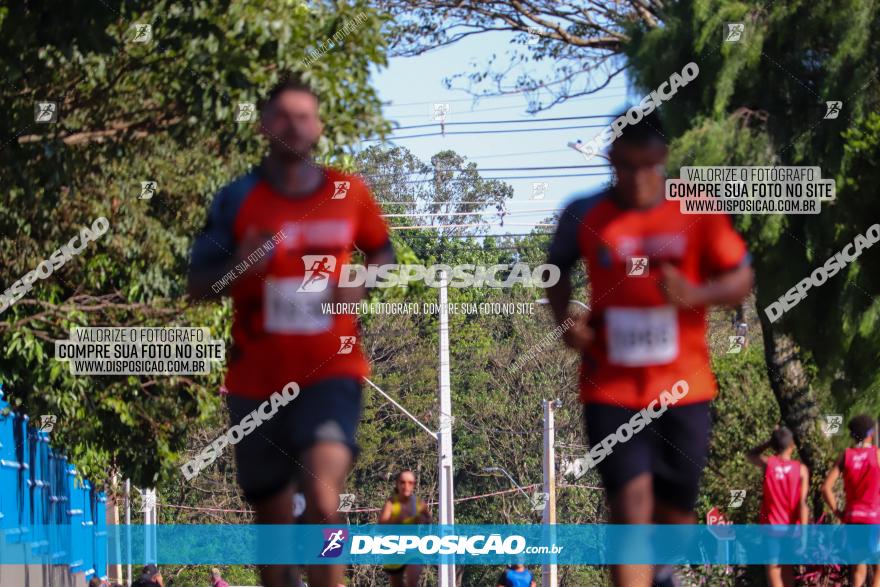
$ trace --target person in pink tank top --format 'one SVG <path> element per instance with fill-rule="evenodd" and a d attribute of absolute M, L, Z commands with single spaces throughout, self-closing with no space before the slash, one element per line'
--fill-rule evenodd
<path fill-rule="evenodd" d="M 768 441 L 750 450 L 747 454 L 748 461 L 763 469 L 763 494 L 759 520 L 760 524 L 786 525 L 807 524 L 809 513 L 806 498 L 809 486 L 809 472 L 806 466 L 798 461 L 790 458 L 795 448 L 792 431 L 784 427 L 776 427 Z M 770 587 L 790 587 L 794 585 L 794 569 L 791 565 L 769 564 L 767 568 L 767 580 Z M 763 454 L 769 449 L 774 453 L 769 456 Z"/>
<path fill-rule="evenodd" d="M 855 446 L 846 449 L 837 460 L 825 479 L 822 489 L 823 498 L 835 515 L 845 524 L 880 524 L 880 450 L 873 445 L 875 422 L 869 415 L 854 416 L 849 423 L 849 430 Z M 867 564 L 857 564 L 852 570 L 852 586 L 861 587 L 865 584 L 867 574 Z M 842 473 L 844 482 L 845 504 L 843 509 L 839 508 L 834 489 L 836 482 Z M 872 587 L 880 587 L 880 565 L 873 565 L 873 576 Z"/>

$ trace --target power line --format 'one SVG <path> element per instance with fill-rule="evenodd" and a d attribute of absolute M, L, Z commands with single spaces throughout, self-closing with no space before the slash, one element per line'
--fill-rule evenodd
<path fill-rule="evenodd" d="M 497 120 L 477 121 L 447 122 L 441 123 L 445 126 L 488 124 L 512 124 L 575 120 L 609 118 L 613 118 L 617 115 L 585 115 L 581 116 L 557 117 L 545 118 Z M 440 122 L 435 122 L 430 124 L 405 126 L 396 127 L 392 130 L 399 130 L 421 128 L 425 128 L 437 126 Z"/>
<path fill-rule="evenodd" d="M 575 177 L 602 177 L 611 176 L 610 172 L 606 173 L 567 174 L 545 175 L 517 176 L 483 177 L 479 178 L 482 180 L 504 180 L 527 179 L 549 179 Z M 434 179 L 426 179 L 422 180 L 405 180 L 401 183 L 407 184 L 418 183 L 427 183 L 437 181 Z M 443 183 L 454 181 L 470 181 L 470 178 L 452 178 Z"/>
<path fill-rule="evenodd" d="M 386 200 L 376 201 L 380 204 L 399 205 L 430 205 L 434 206 L 466 204 L 482 204 L 487 206 L 494 205 L 492 206 L 502 205 L 507 203 L 526 204 L 542 204 L 565 201 L 564 199 L 550 200 L 542 200 L 510 201 L 503 201 L 499 202 L 491 201 L 457 201 L 435 202 L 401 201 L 392 201 Z"/>
<path fill-rule="evenodd" d="M 512 167 L 480 168 L 475 169 L 472 171 L 486 172 L 511 171 L 528 171 L 589 168 L 604 168 L 611 167 L 607 163 L 597 164 L 566 165 L 554 166 Z M 403 174 L 411 175 L 420 174 L 427 174 L 441 172 L 458 172 L 471 171 L 467 169 L 435 169 L 426 172 L 412 171 L 404 171 Z M 399 174 L 395 173 L 387 173 L 385 174 L 366 174 L 361 177 L 373 178 L 395 176 Z"/>
<path fill-rule="evenodd" d="M 568 131 L 576 129 L 599 128 L 604 128 L 608 125 L 579 125 L 581 126 L 558 127 L 515 129 L 487 130 L 481 131 L 457 131 L 434 133 L 428 133 L 416 135 L 395 136 L 389 137 L 384 140 L 391 141 L 403 139 L 420 138 L 440 136 L 480 134 L 499 134 L 523 132 L 554 131 Z M 367 141 L 378 141 L 382 139 L 367 138 L 362 140 Z"/>
<path fill-rule="evenodd" d="M 517 92 L 511 92 L 505 95 L 495 95 L 473 96 L 469 98 L 453 99 L 447 99 L 441 102 L 435 100 L 423 102 L 393 103 L 386 105 L 386 107 L 400 107 L 407 106 L 430 105 L 437 103 L 451 103 L 472 102 L 487 99 L 517 98 L 517 95 L 535 90 L 521 90 Z M 588 95 L 570 99 L 566 102 L 578 102 L 585 101 L 602 100 L 615 97 L 626 97 L 626 91 L 624 94 L 609 96 Z M 625 90 L 625 88 L 607 88 L 610 89 L 620 89 Z"/>
<path fill-rule="evenodd" d="M 482 222 L 480 223 L 444 224 L 442 225 L 422 225 L 400 226 L 390 226 L 390 230 L 417 230 L 430 229 L 453 228 L 484 227 L 489 223 L 487 222 Z M 555 227 L 555 224 L 547 223 L 504 223 L 503 225 L 511 226 L 538 227 Z"/>

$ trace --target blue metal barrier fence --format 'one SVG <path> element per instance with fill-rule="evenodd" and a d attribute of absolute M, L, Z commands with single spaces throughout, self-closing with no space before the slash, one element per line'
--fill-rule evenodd
<path fill-rule="evenodd" d="M 68 463 L 66 456 L 51 450 L 48 433 L 28 425 L 28 416 L 13 412 L 4 398 L 0 383 L 0 539 L 7 545 L 20 545 L 31 564 L 67 564 L 70 573 L 84 572 L 87 580 L 93 576 L 107 578 L 107 551 L 106 496 L 94 489 L 88 481 L 80 478 L 74 466 Z"/>

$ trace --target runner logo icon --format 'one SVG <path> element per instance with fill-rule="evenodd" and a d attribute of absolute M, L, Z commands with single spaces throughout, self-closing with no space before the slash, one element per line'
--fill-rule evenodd
<path fill-rule="evenodd" d="M 638 257 L 634 256 L 632 257 L 628 257 L 627 262 L 627 275 L 633 277 L 644 277 L 648 275 L 648 257 Z"/>
<path fill-rule="evenodd" d="M 347 193 L 350 188 L 350 181 L 334 181 L 334 193 L 331 199 L 344 199 L 347 195 Z"/>
<path fill-rule="evenodd" d="M 356 336 L 340 336 L 340 347 L 336 354 L 351 354 L 354 348 L 356 341 Z"/>
<path fill-rule="evenodd" d="M 325 539 L 323 545 L 322 551 L 319 555 L 320 558 L 334 558 L 340 556 L 344 549 L 344 545 L 345 541 L 348 537 L 348 531 L 344 529 L 323 529 Z"/>
<path fill-rule="evenodd" d="M 335 270 L 336 262 L 336 257 L 331 255 L 303 255 L 302 257 L 305 269 L 305 275 L 302 283 L 297 290 L 299 292 L 320 292 L 326 290 L 330 274 Z"/>

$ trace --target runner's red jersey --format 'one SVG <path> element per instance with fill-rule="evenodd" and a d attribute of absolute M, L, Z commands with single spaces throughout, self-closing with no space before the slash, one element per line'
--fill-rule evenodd
<path fill-rule="evenodd" d="M 361 349 L 357 320 L 354 315 L 329 313 L 326 304 L 332 303 L 332 293 L 343 265 L 349 263 L 354 248 L 371 253 L 390 246 L 388 231 L 379 207 L 361 178 L 324 168 L 325 180 L 313 193 L 303 197 L 288 197 L 274 190 L 259 168 L 220 190 L 212 205 L 206 227 L 193 245 L 191 271 L 217 272 L 217 267 L 226 267 L 239 242 L 249 234 L 257 233 L 267 238 L 266 254 L 270 256 L 266 275 L 259 275 L 245 267 L 217 277 L 224 293 L 232 295 L 234 315 L 232 329 L 233 345 L 227 355 L 228 368 L 224 382 L 229 393 L 254 399 L 265 399 L 292 380 L 302 387 L 327 378 L 345 376 L 359 378 L 368 374 L 369 367 Z"/>
<path fill-rule="evenodd" d="M 782 458 L 774 455 L 769 457 L 765 470 L 763 482 L 763 494 L 759 520 L 763 524 L 787 525 L 800 523 L 801 465 L 799 461 Z"/>
<path fill-rule="evenodd" d="M 877 448 L 873 446 L 847 448 L 844 454 L 843 472 L 846 501 L 844 513 L 844 523 L 855 524 L 880 524 L 880 463 L 878 463 Z"/>
<path fill-rule="evenodd" d="M 681 378 L 687 381 L 690 392 L 675 405 L 684 405 L 713 399 L 716 393 L 716 382 L 711 371 L 706 340 L 706 308 L 678 309 L 664 297 L 659 271 L 661 264 L 667 263 L 677 268 L 691 283 L 700 284 L 749 262 L 745 244 L 726 215 L 681 214 L 678 202 L 663 200 L 650 209 L 625 209 L 617 206 L 608 190 L 596 196 L 576 200 L 562 212 L 547 261 L 564 269 L 572 268 L 580 258 L 586 265 L 591 307 L 590 323 L 596 334 L 596 341 L 583 356 L 580 381 L 580 401 L 642 409 Z"/>

